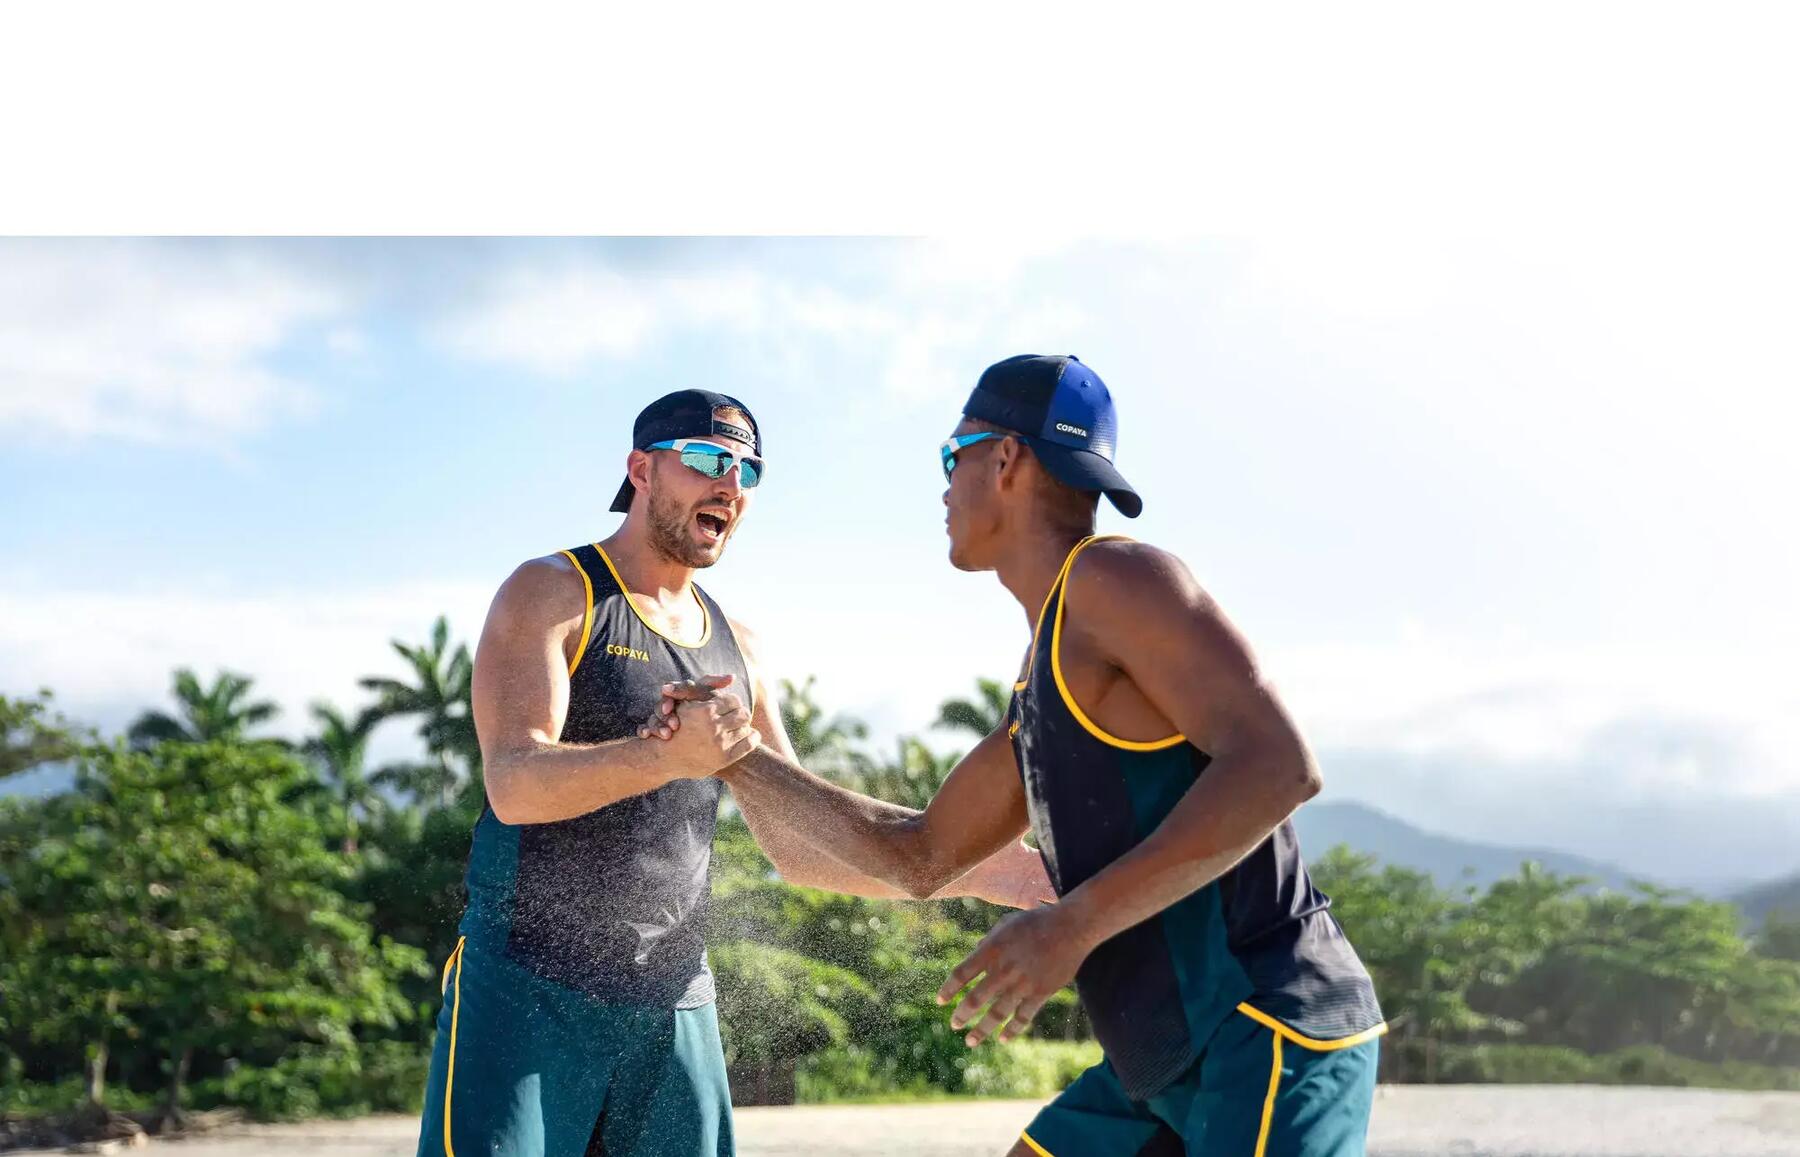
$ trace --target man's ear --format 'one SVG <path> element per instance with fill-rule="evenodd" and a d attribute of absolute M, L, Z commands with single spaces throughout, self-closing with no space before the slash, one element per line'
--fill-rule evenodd
<path fill-rule="evenodd" d="M 994 455 L 997 477 L 1004 485 L 1009 485 L 1016 481 L 1023 466 L 1025 448 L 1022 442 L 1014 437 L 1004 436 L 998 440 Z"/>
<path fill-rule="evenodd" d="M 627 477 L 641 493 L 647 493 L 653 464 L 650 454 L 641 450 L 634 449 L 628 454 L 627 467 Z"/>

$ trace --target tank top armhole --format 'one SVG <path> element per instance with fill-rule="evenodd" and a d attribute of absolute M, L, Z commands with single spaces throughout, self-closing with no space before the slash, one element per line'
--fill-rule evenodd
<path fill-rule="evenodd" d="M 709 623 L 716 621 L 722 626 L 723 630 L 745 671 L 750 711 L 753 717 L 756 709 L 756 682 L 743 648 L 729 619 L 711 597 L 696 583 L 694 588 L 707 612 Z"/>
<path fill-rule="evenodd" d="M 581 635 L 575 655 L 570 661 L 568 667 L 568 676 L 573 677 L 583 658 L 591 638 L 595 602 L 593 584 L 589 575 L 573 551 L 565 549 L 560 551 L 574 566 L 583 583 L 585 598 Z"/>
<path fill-rule="evenodd" d="M 1083 711 L 1068 688 L 1060 668 L 1060 636 L 1066 602 L 1066 586 L 1076 558 L 1083 549 L 1097 541 L 1121 538 L 1125 536 L 1095 536 L 1078 544 L 1071 553 L 1053 590 L 1055 607 L 1050 644 L 1050 654 L 1053 679 L 1065 706 L 1083 728 L 1096 738 L 1112 746 L 1126 750 L 1146 752 L 1168 749 L 1186 741 L 1185 735 L 1180 733 L 1155 741 L 1133 741 L 1114 736 L 1100 727 Z"/>

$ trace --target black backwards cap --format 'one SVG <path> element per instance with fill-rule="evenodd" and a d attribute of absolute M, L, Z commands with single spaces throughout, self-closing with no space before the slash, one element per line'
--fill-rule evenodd
<path fill-rule="evenodd" d="M 763 454 L 759 428 L 748 407 L 733 397 L 707 390 L 687 389 L 665 395 L 644 408 L 636 418 L 633 429 L 633 449 L 644 450 L 658 442 L 687 438 L 728 437 L 751 446 L 753 453 L 760 458 Z M 611 511 L 623 513 L 629 510 L 635 489 L 627 476 L 610 507 Z M 728 407 L 740 411 L 751 423 L 750 429 L 716 418 L 717 411 Z"/>

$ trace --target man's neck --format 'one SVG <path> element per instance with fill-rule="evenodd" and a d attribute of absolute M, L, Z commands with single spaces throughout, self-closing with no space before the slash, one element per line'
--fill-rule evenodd
<path fill-rule="evenodd" d="M 1031 628 L 1035 629 L 1038 618 L 1059 573 L 1075 545 L 1092 534 L 1092 530 L 1082 533 L 1040 526 L 1022 529 L 1003 544 L 1000 561 L 995 568 L 999 580 L 1019 602 Z"/>
<path fill-rule="evenodd" d="M 663 606 L 674 607 L 689 599 L 695 569 L 670 559 L 653 547 L 644 528 L 629 516 L 618 530 L 599 544 L 606 552 L 629 591 L 643 596 Z"/>

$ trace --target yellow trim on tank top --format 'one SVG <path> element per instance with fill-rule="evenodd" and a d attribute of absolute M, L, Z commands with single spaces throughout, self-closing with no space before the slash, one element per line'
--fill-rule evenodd
<path fill-rule="evenodd" d="M 1347 1037 L 1329 1040 L 1318 1039 L 1304 1035 L 1270 1015 L 1246 1003 L 1239 1003 L 1236 1010 L 1270 1029 L 1280 1036 L 1306 1049 L 1323 1052 L 1334 1051 L 1356 1046 L 1377 1038 L 1389 1031 L 1386 1021 Z"/>
<path fill-rule="evenodd" d="M 1040 1157 L 1053 1157 L 1053 1155 L 1033 1138 L 1030 1135 L 1028 1131 L 1021 1131 L 1021 1139 Z"/>
<path fill-rule="evenodd" d="M 705 646 L 711 637 L 712 627 L 710 612 L 696 585 L 690 582 L 690 589 L 703 614 L 703 631 L 699 641 L 688 643 L 667 634 L 653 625 L 630 597 L 630 592 L 608 554 L 597 542 L 593 546 L 606 565 L 628 606 L 647 629 L 674 645 L 688 649 L 698 649 Z"/>
<path fill-rule="evenodd" d="M 1054 619 L 1051 644 L 1051 662 L 1053 677 L 1065 705 L 1080 724 L 1093 736 L 1112 746 L 1127 750 L 1148 752 L 1170 748 L 1185 742 L 1185 735 L 1179 733 L 1163 739 L 1151 741 L 1137 741 L 1124 739 L 1110 734 L 1093 722 L 1076 702 L 1065 681 L 1060 668 L 1060 633 L 1066 605 L 1066 588 L 1057 600 L 1057 611 Z M 1084 549 L 1096 541 L 1124 539 L 1125 535 L 1093 536 L 1084 540 L 1072 550 L 1052 591 L 1064 588 L 1076 557 Z"/>
<path fill-rule="evenodd" d="M 1071 549 L 1045 597 L 1035 622 L 1023 676 L 1012 686 L 1015 692 L 1024 690 L 1027 686 L 1034 666 L 1036 648 L 1051 601 L 1062 584 L 1075 556 L 1086 546 L 1103 538 L 1108 539 L 1124 538 L 1125 536 L 1111 535 L 1107 536 L 1091 536 L 1080 541 Z"/>
<path fill-rule="evenodd" d="M 560 552 L 574 565 L 583 582 L 586 600 L 583 618 L 582 635 L 576 652 L 568 667 L 568 674 L 572 677 L 581 662 L 590 641 L 594 606 L 594 599 L 592 581 L 574 553 L 565 549 Z"/>

